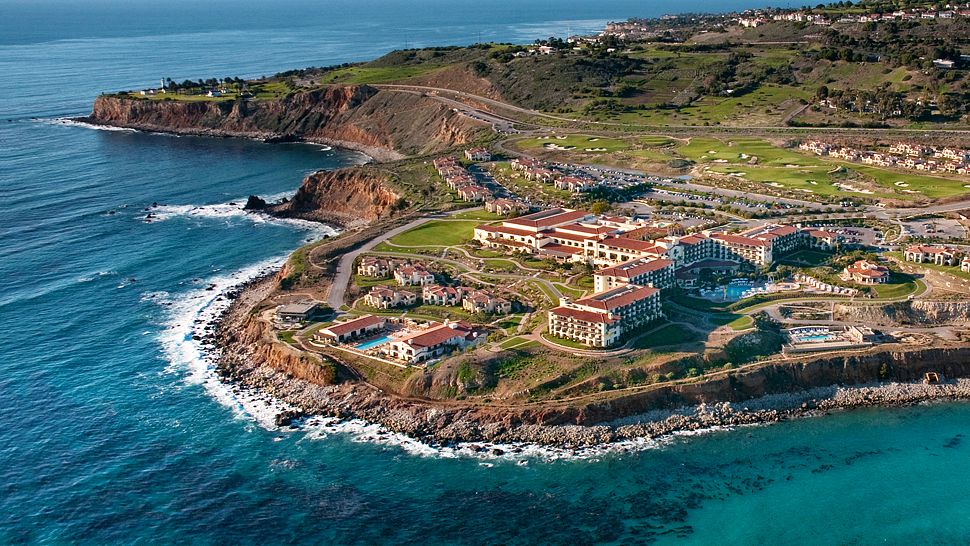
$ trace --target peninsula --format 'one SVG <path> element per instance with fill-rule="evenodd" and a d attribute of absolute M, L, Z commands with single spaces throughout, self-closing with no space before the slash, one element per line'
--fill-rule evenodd
<path fill-rule="evenodd" d="M 610 22 L 598 35 L 551 38 L 527 45 L 488 44 L 395 51 L 371 62 L 290 71 L 259 79 L 162 80 L 157 87 L 99 96 L 86 122 L 160 132 L 325 143 L 364 151 L 375 163 L 307 176 L 294 197 L 275 204 L 250 196 L 250 211 L 331 223 L 341 234 L 297 249 L 281 271 L 236 290 L 232 307 L 203 341 L 218 356 L 225 380 L 262 390 L 295 408 L 278 417 L 280 425 L 311 415 L 364 419 L 430 442 L 523 442 L 584 446 L 712 426 L 765 422 L 852 405 L 903 404 L 934 398 L 970 398 L 970 283 L 970 6 L 941 10 L 918 1 L 901 10 L 869 2 L 809 8 Z"/>

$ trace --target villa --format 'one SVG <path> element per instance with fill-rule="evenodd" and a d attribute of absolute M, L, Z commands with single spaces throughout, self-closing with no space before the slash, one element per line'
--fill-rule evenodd
<path fill-rule="evenodd" d="M 613 345 L 626 333 L 663 316 L 660 301 L 660 289 L 633 285 L 624 285 L 575 301 L 563 298 L 559 307 L 548 311 L 549 333 L 554 336 L 575 341 L 591 347 L 608 347 Z"/>
<path fill-rule="evenodd" d="M 333 343 L 341 343 L 355 339 L 383 329 L 387 323 L 385 318 L 373 315 L 365 315 L 358 318 L 343 322 L 336 323 L 321 329 L 313 336 L 315 340 Z"/>
<path fill-rule="evenodd" d="M 464 155 L 468 160 L 477 162 L 482 161 L 490 161 L 492 158 L 491 153 L 485 148 L 478 147 L 465 150 Z"/>
<path fill-rule="evenodd" d="M 517 200 L 502 198 L 486 201 L 484 206 L 485 210 L 489 212 L 506 216 L 521 213 L 525 213 L 530 210 L 530 206 L 523 202 Z"/>
<path fill-rule="evenodd" d="M 867 260 L 859 260 L 845 268 L 840 276 L 842 280 L 854 282 L 860 284 L 869 285 L 887 283 L 890 278 L 890 270 L 886 267 Z"/>
<path fill-rule="evenodd" d="M 384 287 L 374 287 L 364 298 L 365 305 L 379 309 L 387 309 L 405 306 L 410 306 L 415 304 L 417 300 L 417 295 L 411 292 Z"/>
<path fill-rule="evenodd" d="M 425 304 L 444 306 L 457 306 L 461 302 L 463 295 L 463 287 L 452 287 L 436 285 L 424 285 L 422 292 L 422 299 Z"/>
<path fill-rule="evenodd" d="M 459 197 L 463 200 L 471 202 L 482 202 L 491 197 L 493 195 L 487 189 L 481 186 L 473 185 L 469 185 L 459 188 L 457 191 Z"/>
<path fill-rule="evenodd" d="M 390 357 L 411 364 L 425 362 L 449 352 L 476 346 L 486 339 L 481 333 L 465 322 L 430 323 L 429 327 L 408 333 L 381 346 L 380 351 Z"/>
<path fill-rule="evenodd" d="M 396 282 L 402 286 L 424 286 L 433 283 L 435 279 L 433 274 L 426 269 L 422 264 L 414 264 L 412 265 L 405 265 L 398 268 L 394 271 L 394 277 Z"/>
<path fill-rule="evenodd" d="M 941 266 L 953 266 L 958 264 L 958 259 L 956 253 L 951 249 L 942 247 L 919 245 L 912 245 L 906 248 L 904 256 L 905 260 L 917 263 L 931 263 Z"/>
<path fill-rule="evenodd" d="M 509 314 L 512 310 L 512 306 L 511 302 L 505 299 L 494 295 L 486 291 L 478 290 L 467 292 L 462 301 L 462 306 L 464 310 L 475 313 Z"/>
<path fill-rule="evenodd" d="M 395 261 L 377 257 L 370 256 L 366 256 L 361 259 L 357 269 L 358 275 L 367 277 L 382 278 L 389 276 L 392 269 L 397 265 Z"/>

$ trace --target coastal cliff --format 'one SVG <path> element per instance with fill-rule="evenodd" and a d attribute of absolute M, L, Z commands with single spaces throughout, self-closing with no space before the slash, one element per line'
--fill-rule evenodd
<path fill-rule="evenodd" d="M 141 99 L 114 95 L 99 96 L 95 101 L 91 114 L 81 120 L 90 123 L 150 131 L 197 135 L 319 142 L 360 150 L 380 160 L 392 160 L 408 155 L 434 153 L 481 138 L 490 132 L 490 125 L 458 114 L 441 102 L 419 94 L 376 88 L 365 85 L 333 86 L 293 93 L 278 99 L 244 100 L 202 100 L 196 101 Z"/>
<path fill-rule="evenodd" d="M 355 168 L 345 168 L 332 171 L 321 171 L 310 174 L 303 181 L 296 194 L 288 201 L 268 207 L 267 211 L 277 216 L 296 218 L 340 224 L 346 226 L 359 223 L 367 223 L 384 217 L 407 205 L 404 201 L 389 185 L 389 176 L 369 169 Z"/>

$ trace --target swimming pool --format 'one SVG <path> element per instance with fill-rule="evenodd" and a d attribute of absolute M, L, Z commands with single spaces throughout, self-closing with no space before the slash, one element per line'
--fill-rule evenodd
<path fill-rule="evenodd" d="M 742 284 L 730 284 L 710 290 L 703 290 L 700 296 L 715 301 L 736 301 L 752 295 L 765 289 L 766 283 L 749 283 Z"/>
<path fill-rule="evenodd" d="M 356 348 L 360 350 L 367 350 L 376 347 L 385 343 L 390 340 L 390 336 L 383 336 L 362 343 L 357 345 Z"/>
<path fill-rule="evenodd" d="M 836 338 L 838 336 L 828 333 L 830 334 L 823 334 L 801 335 L 796 336 L 797 341 L 805 343 L 811 342 L 815 342 L 830 341 Z"/>

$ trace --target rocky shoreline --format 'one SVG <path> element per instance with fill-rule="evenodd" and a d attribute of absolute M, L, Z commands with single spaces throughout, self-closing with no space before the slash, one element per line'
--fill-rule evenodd
<path fill-rule="evenodd" d="M 329 417 L 347 421 L 358 420 L 379 425 L 390 433 L 397 433 L 432 446 L 453 446 L 459 444 L 530 444 L 572 450 L 649 439 L 658 439 L 674 434 L 718 428 L 774 423 L 790 419 L 820 415 L 847 408 L 906 406 L 932 400 L 970 400 L 970 379 L 957 379 L 942 384 L 904 383 L 877 383 L 849 386 L 828 386 L 787 393 L 769 395 L 742 402 L 705 403 L 673 409 L 659 409 L 600 423 L 580 425 L 549 417 L 536 407 L 487 407 L 404 398 L 386 393 L 365 383 L 353 382 L 323 385 L 296 378 L 255 356 L 259 348 L 243 342 L 234 334 L 251 320 L 250 309 L 273 291 L 277 277 L 267 274 L 225 295 L 235 300 L 227 311 L 209 331 L 212 338 L 205 340 L 217 349 L 217 370 L 223 381 L 261 393 L 289 408 L 276 415 L 277 426 L 287 426 L 311 417 Z"/>

